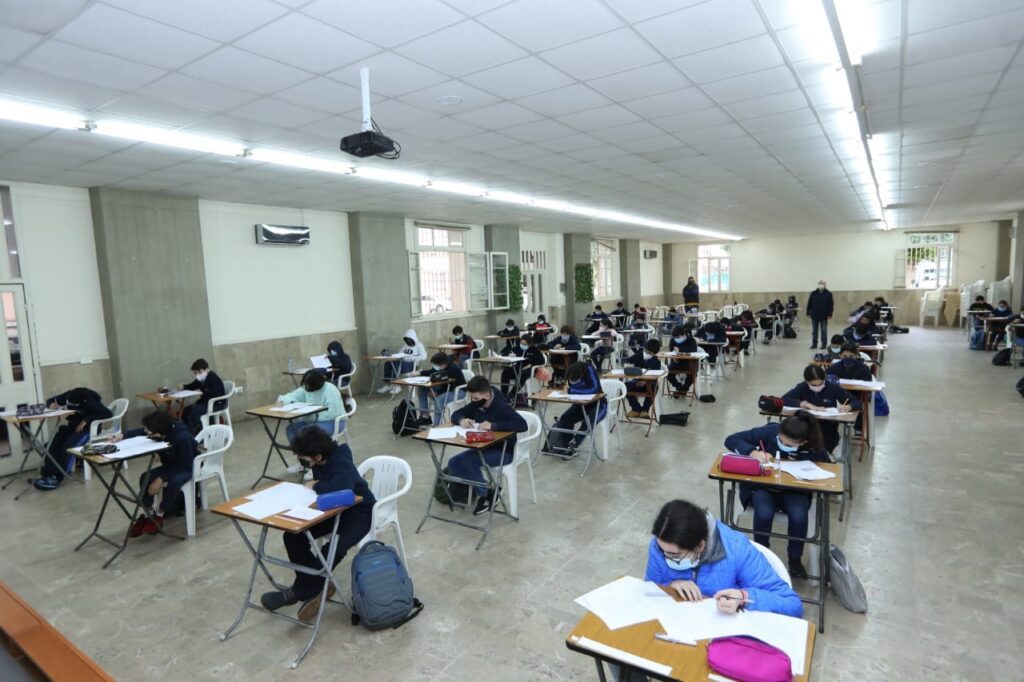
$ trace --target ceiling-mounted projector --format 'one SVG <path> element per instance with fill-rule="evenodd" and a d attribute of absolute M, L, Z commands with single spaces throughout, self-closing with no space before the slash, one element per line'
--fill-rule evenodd
<path fill-rule="evenodd" d="M 375 156 L 387 159 L 398 159 L 401 152 L 401 145 L 383 133 L 372 117 L 369 84 L 369 71 L 366 67 L 360 70 L 361 80 L 362 104 L 362 131 L 342 138 L 340 142 L 340 150 L 360 158 Z"/>

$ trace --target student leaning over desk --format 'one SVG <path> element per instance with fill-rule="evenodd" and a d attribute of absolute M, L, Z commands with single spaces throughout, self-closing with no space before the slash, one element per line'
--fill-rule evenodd
<path fill-rule="evenodd" d="M 53 490 L 58 487 L 71 467 L 74 458 L 68 453 L 68 449 L 85 444 L 89 438 L 90 426 L 93 421 L 112 418 L 112 413 L 102 402 L 100 395 L 91 389 L 84 387 L 78 387 L 47 399 L 48 408 L 52 410 L 65 409 L 73 412 L 58 429 L 50 443 L 49 452 L 53 460 L 62 464 L 59 470 L 48 458 L 44 461 L 40 470 L 40 477 L 33 482 L 36 489 L 43 491 Z"/>
<path fill-rule="evenodd" d="M 310 415 L 306 418 L 295 420 L 286 427 L 286 436 L 289 441 L 295 438 L 304 426 L 313 425 L 332 436 L 336 435 L 334 428 L 334 420 L 345 413 L 344 405 L 340 391 L 334 384 L 327 382 L 323 373 L 315 369 L 311 369 L 304 374 L 300 386 L 291 392 L 278 396 L 278 404 L 301 402 L 310 405 L 325 406 L 326 410 Z M 343 419 L 337 433 L 343 432 L 347 423 Z"/>
<path fill-rule="evenodd" d="M 837 384 L 826 381 L 826 372 L 822 367 L 812 364 L 806 367 L 803 374 L 804 380 L 782 396 L 786 407 L 796 407 L 807 410 L 835 407 L 843 413 L 862 409 L 861 402 Z M 839 442 L 839 424 L 833 421 L 824 421 L 819 423 L 826 450 L 831 453 Z"/>
<path fill-rule="evenodd" d="M 670 588 L 689 602 L 713 597 L 720 612 L 732 614 L 741 609 L 771 612 L 796 617 L 802 616 L 803 608 L 799 597 L 776 572 L 746 536 L 714 518 L 712 514 L 684 500 L 673 500 L 663 506 L 654 522 L 649 549 L 645 580 Z"/>
<path fill-rule="evenodd" d="M 224 397 L 226 391 L 223 381 L 216 372 L 212 370 L 205 359 L 200 358 L 193 362 L 190 369 L 195 377 L 193 381 L 180 387 L 184 390 L 200 391 L 201 395 L 194 404 L 185 407 L 182 413 L 182 421 L 192 430 L 193 434 L 198 433 L 201 427 L 200 418 L 207 413 L 209 402 Z M 220 400 L 220 404 L 215 403 L 215 409 L 221 409 L 225 402 Z"/>

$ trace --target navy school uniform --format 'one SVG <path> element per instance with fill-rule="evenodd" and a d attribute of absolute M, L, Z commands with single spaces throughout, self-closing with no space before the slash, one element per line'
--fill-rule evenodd
<path fill-rule="evenodd" d="M 565 372 L 569 365 L 577 361 L 579 356 L 578 354 L 569 354 L 567 355 L 557 354 L 551 357 L 551 362 L 553 377 L 556 383 L 560 383 L 564 377 Z M 581 345 L 575 334 L 569 334 L 567 339 L 563 339 L 562 335 L 553 336 L 549 344 L 550 348 L 554 349 L 573 350 L 577 351 L 581 350 Z"/>
<path fill-rule="evenodd" d="M 186 407 L 182 413 L 182 420 L 192 429 L 193 433 L 198 432 L 201 425 L 200 417 L 207 413 L 210 401 L 224 397 L 226 392 L 223 380 L 213 370 L 209 370 L 205 380 L 201 381 L 198 378 L 187 384 L 183 385 L 183 390 L 198 390 L 202 394 L 196 402 Z M 215 403 L 215 410 L 223 409 L 220 404 Z"/>
<path fill-rule="evenodd" d="M 819 407 L 837 407 L 843 404 L 849 404 L 852 410 L 861 410 L 861 402 L 836 383 L 826 381 L 821 391 L 817 393 L 810 390 L 807 382 L 801 382 L 783 396 L 784 405 L 790 407 L 799 407 L 801 402 L 805 401 Z M 821 430 L 827 451 L 832 453 L 839 441 L 839 424 L 834 421 L 819 420 L 818 424 Z"/>
<path fill-rule="evenodd" d="M 725 326 L 719 322 L 709 322 L 701 327 L 696 334 L 697 337 L 708 342 L 719 343 L 723 343 L 727 342 L 727 338 Z M 717 361 L 721 346 L 713 345 L 709 345 L 704 347 L 708 355 L 708 362 L 714 365 Z"/>
<path fill-rule="evenodd" d="M 681 342 L 676 342 L 674 338 L 669 342 L 668 347 L 669 352 L 673 351 L 690 354 L 695 353 L 699 350 L 696 340 L 691 336 L 687 335 Z M 677 391 L 685 394 L 691 387 L 694 378 L 688 374 L 669 374 L 668 381 L 673 387 Z M 689 360 L 682 360 L 678 361 L 670 361 L 668 367 L 669 371 L 679 371 L 687 369 L 690 364 Z"/>
<path fill-rule="evenodd" d="M 861 359 L 845 358 L 841 358 L 839 361 L 832 364 L 826 369 L 827 378 L 832 381 L 837 383 L 841 380 L 873 381 L 874 379 L 870 369 Z"/>
<path fill-rule="evenodd" d="M 427 369 L 419 372 L 419 376 L 432 377 L 439 374 L 448 379 L 449 383 L 431 388 L 421 387 L 416 389 L 417 397 L 417 404 L 420 411 L 420 417 L 424 417 L 428 408 L 429 396 L 433 394 L 433 424 L 437 425 L 441 423 L 444 408 L 452 401 L 456 399 L 457 388 L 465 385 L 466 381 L 463 371 L 453 360 L 440 370 Z"/>
<path fill-rule="evenodd" d="M 367 483 L 359 473 L 348 444 L 340 444 L 330 453 L 323 464 L 311 467 L 314 483 L 313 490 L 319 495 L 349 489 L 362 498 L 361 502 L 342 512 L 337 534 L 338 538 L 333 568 L 344 558 L 348 550 L 355 546 L 370 530 L 373 507 L 376 500 Z M 320 561 L 313 553 L 308 538 L 302 533 L 283 533 L 283 541 L 290 562 L 318 570 L 323 567 Z M 302 602 L 323 591 L 324 577 L 296 572 L 293 587 L 295 596 Z M 334 520 L 330 519 L 317 524 L 308 530 L 316 539 L 329 534 L 333 530 Z"/>
<path fill-rule="evenodd" d="M 534 367 L 545 365 L 545 360 L 541 350 L 534 345 L 528 346 L 525 352 L 518 343 L 515 347 L 503 349 L 500 355 L 507 356 L 524 357 L 524 362 L 516 363 L 504 368 L 501 377 L 501 389 L 508 396 L 516 392 L 530 377 Z"/>
<path fill-rule="evenodd" d="M 586 334 L 592 334 L 597 331 L 602 320 L 610 319 L 608 314 L 601 311 L 602 312 L 593 311 L 585 318 L 592 323 L 586 329 Z"/>
<path fill-rule="evenodd" d="M 489 404 L 471 402 L 452 415 L 452 422 L 457 425 L 464 419 L 469 419 L 479 423 L 490 422 L 492 431 L 511 431 L 515 433 L 524 433 L 528 428 L 526 421 L 509 403 L 503 394 L 492 387 Z M 451 474 L 469 480 L 476 481 L 482 484 L 485 480 L 478 451 L 470 449 L 456 455 L 449 460 L 448 466 Z M 516 436 L 513 435 L 499 443 L 482 450 L 483 457 L 489 467 L 499 467 L 511 463 L 514 457 Z M 479 486 L 474 489 L 479 498 L 488 493 L 486 488 Z"/>
<path fill-rule="evenodd" d="M 520 328 L 514 324 L 511 330 L 504 327 L 497 331 L 495 335 L 504 339 L 504 345 L 502 350 L 511 350 L 518 341 L 520 337 Z"/>
<path fill-rule="evenodd" d="M 40 470 L 40 476 L 44 478 L 52 477 L 61 482 L 69 468 L 73 456 L 68 453 L 68 449 L 82 445 L 88 440 L 90 426 L 93 421 L 108 419 L 113 416 L 111 412 L 103 403 L 100 394 L 87 388 L 86 399 L 75 408 L 75 413 L 67 417 L 64 423 L 59 428 L 50 444 L 49 453 L 54 460 L 62 465 L 59 469 L 46 458 Z M 48 398 L 46 404 L 56 404 L 62 408 L 70 409 L 67 404 L 70 391 Z"/>
<path fill-rule="evenodd" d="M 586 406 L 586 420 L 583 405 L 573 403 L 558 419 L 555 424 L 556 429 L 574 430 L 581 429 L 586 425 L 587 418 L 592 427 L 607 415 L 607 400 L 603 398 L 598 401 Z M 568 393 L 578 395 L 586 395 L 599 393 L 602 389 L 597 372 L 593 365 L 587 363 L 585 373 L 579 381 L 569 384 Z M 572 435 L 556 431 L 550 433 L 546 449 L 555 452 L 563 452 L 570 437 L 574 447 L 578 447 L 585 438 L 585 434 L 580 433 Z"/>
<path fill-rule="evenodd" d="M 161 513 L 166 515 L 172 510 L 183 487 L 191 481 L 193 472 L 193 461 L 199 453 L 198 445 L 189 427 L 183 421 L 174 421 L 170 432 L 166 437 L 167 449 L 158 453 L 160 464 L 152 468 L 148 473 L 142 472 L 139 479 L 142 504 L 149 509 L 153 502 L 153 496 L 149 494 L 147 479 L 150 483 L 158 477 L 165 483 L 160 506 Z M 145 430 L 140 428 L 123 433 L 126 439 L 145 435 Z"/>
<path fill-rule="evenodd" d="M 655 383 L 635 380 L 630 380 L 626 382 L 628 404 L 633 411 L 648 412 L 652 403 L 652 394 L 640 395 L 642 403 L 634 393 L 643 393 L 654 387 Z M 660 360 L 654 355 L 649 359 L 644 359 L 642 349 L 628 359 L 627 363 L 645 370 L 658 370 L 662 369 Z"/>
<path fill-rule="evenodd" d="M 813 498 L 810 493 L 779 490 L 768 485 L 741 483 L 739 493 L 740 501 L 744 508 L 754 506 L 754 541 L 769 547 L 769 537 L 766 533 L 771 532 L 773 516 L 777 510 L 786 512 L 789 524 L 787 534 L 794 537 L 807 537 L 809 509 Z M 762 447 L 771 455 L 779 453 L 782 459 L 805 460 L 824 462 L 829 461 L 827 452 L 807 450 L 803 445 L 796 453 L 784 453 L 779 449 L 777 439 L 781 426 L 777 421 L 763 426 L 732 434 L 725 439 L 725 447 L 730 451 L 743 455 L 748 455 Z M 804 541 L 790 540 L 787 547 L 788 557 L 799 558 L 803 555 Z"/>
<path fill-rule="evenodd" d="M 469 347 L 462 349 L 457 349 L 453 350 L 451 356 L 453 362 L 463 368 L 467 360 L 471 358 L 473 353 L 476 349 L 475 341 L 469 334 L 463 333 L 461 340 L 456 341 L 453 337 L 450 343 L 464 345 Z"/>
<path fill-rule="evenodd" d="M 322 370 L 333 384 L 340 376 L 350 374 L 353 369 L 353 364 L 350 356 L 344 350 L 342 344 L 338 341 L 331 341 L 327 347 L 327 357 L 330 363 L 330 367 Z M 339 388 L 349 385 L 350 378 L 347 378 Z"/>
<path fill-rule="evenodd" d="M 601 337 L 599 340 L 595 340 L 593 349 L 590 354 L 591 361 L 596 368 L 600 369 L 605 359 L 613 353 L 614 347 L 615 332 L 611 330 L 605 331 L 596 331 L 597 335 Z"/>

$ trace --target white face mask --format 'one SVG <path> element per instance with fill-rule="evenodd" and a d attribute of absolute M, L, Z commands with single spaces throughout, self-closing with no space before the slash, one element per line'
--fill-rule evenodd
<path fill-rule="evenodd" d="M 439 371 L 443 369 L 443 367 L 439 365 L 435 364 L 433 364 L 432 367 L 433 371 Z"/>
<path fill-rule="evenodd" d="M 817 288 L 818 288 L 819 291 L 823 291 L 826 288 L 824 283 L 819 283 Z"/>
<path fill-rule="evenodd" d="M 203 382 L 207 377 L 209 372 L 208 371 L 203 371 L 196 374 L 195 376 L 198 381 Z"/>
<path fill-rule="evenodd" d="M 644 350 L 643 355 L 644 360 L 650 360 L 652 357 L 653 356 L 649 353 L 645 351 Z"/>
<path fill-rule="evenodd" d="M 505 329 L 509 331 L 513 330 L 514 329 L 514 325 L 506 325 Z"/>
<path fill-rule="evenodd" d="M 683 342 L 685 337 L 679 336 L 677 337 L 673 337 L 673 341 L 677 343 L 681 343 Z"/>
<path fill-rule="evenodd" d="M 819 393 L 824 390 L 826 384 L 824 383 L 816 386 L 809 383 L 807 385 L 810 391 L 814 393 Z"/>

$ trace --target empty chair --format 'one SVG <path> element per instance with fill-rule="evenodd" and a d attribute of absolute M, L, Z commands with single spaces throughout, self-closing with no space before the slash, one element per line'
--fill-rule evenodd
<path fill-rule="evenodd" d="M 492 476 L 496 473 L 504 477 L 505 481 L 503 487 L 508 497 L 510 514 L 518 519 L 518 491 L 517 472 L 520 465 L 526 464 L 530 482 L 532 500 L 536 503 L 536 497 L 535 482 L 532 468 L 533 464 L 531 454 L 532 443 L 539 438 L 542 430 L 539 416 L 532 412 L 516 410 L 526 421 L 529 429 L 524 433 L 519 435 L 516 442 L 514 460 L 509 464 L 501 467 L 499 472 L 495 472 L 495 468 L 491 468 Z"/>
<path fill-rule="evenodd" d="M 765 558 L 773 569 L 785 583 L 791 587 L 792 583 L 788 570 L 781 559 L 773 552 L 768 548 L 758 543 L 751 541 L 751 543 Z"/>
<path fill-rule="evenodd" d="M 727 305 L 720 308 L 719 315 L 723 318 L 727 318 L 731 319 L 738 313 L 733 305 Z"/>
<path fill-rule="evenodd" d="M 603 460 L 607 460 L 609 456 L 609 446 L 611 431 L 614 430 L 617 438 L 620 452 L 622 448 L 621 430 L 617 428 L 617 415 L 620 405 L 625 399 L 627 390 L 625 385 L 622 381 L 615 379 L 601 379 L 602 392 L 606 395 L 608 405 L 606 417 L 597 423 L 597 432 L 601 437 L 601 447 L 599 451 L 599 457 Z"/>
<path fill-rule="evenodd" d="M 357 470 L 362 477 L 367 480 L 376 501 L 373 508 L 370 531 L 360 542 L 360 547 L 370 541 L 378 539 L 380 534 L 389 528 L 393 529 L 398 552 L 408 573 L 409 568 L 400 529 L 398 514 L 398 499 L 412 488 L 412 469 L 406 461 L 394 456 L 380 455 L 370 457 L 359 463 Z"/>
<path fill-rule="evenodd" d="M 225 380 L 223 382 L 225 390 L 224 397 L 212 399 L 208 402 L 206 414 L 200 416 L 200 421 L 203 428 L 216 424 L 225 424 L 231 427 L 230 404 L 230 400 L 236 389 L 235 381 Z"/>
<path fill-rule="evenodd" d="M 182 487 L 185 505 L 187 536 L 194 536 L 196 523 L 195 498 L 196 485 L 202 486 L 200 491 L 203 509 L 209 509 L 209 493 L 205 481 L 214 478 L 218 480 L 224 500 L 230 500 L 224 470 L 224 454 L 233 444 L 233 431 L 231 426 L 218 424 L 203 427 L 196 439 L 203 450 L 193 461 L 193 474 L 191 482 Z"/>
<path fill-rule="evenodd" d="M 112 436 L 122 432 L 122 422 L 129 405 L 129 399 L 119 398 L 106 405 L 113 415 L 109 419 L 91 421 L 89 435 L 88 444 L 105 441 Z M 85 480 L 91 480 L 91 469 L 89 464 L 83 460 L 83 475 Z M 128 462 L 122 462 L 122 466 L 126 468 Z"/>
<path fill-rule="evenodd" d="M 807 571 L 810 578 L 817 578 L 819 571 L 820 546 L 808 543 L 805 547 L 808 555 Z M 747 528 L 753 528 L 753 511 L 752 507 L 745 509 L 737 503 L 734 518 L 734 524 Z M 809 508 L 807 537 L 811 538 L 815 535 L 817 507 L 813 500 Z M 788 517 L 784 511 L 776 511 L 773 520 L 772 531 L 778 523 L 784 528 L 788 527 Z M 775 556 L 768 548 L 763 548 L 768 552 Z M 775 541 L 787 542 L 774 537 Z"/>
<path fill-rule="evenodd" d="M 702 314 L 702 321 L 705 323 L 711 322 L 718 321 L 719 317 L 719 313 L 715 311 L 707 311 Z"/>
<path fill-rule="evenodd" d="M 938 326 L 939 320 L 939 315 L 942 305 L 942 289 L 926 290 L 921 299 L 919 315 L 919 325 L 923 327 L 928 317 L 932 318 L 934 326 Z"/>
<path fill-rule="evenodd" d="M 344 440 L 351 448 L 350 433 L 351 426 L 348 421 L 354 416 L 358 408 L 357 402 L 353 397 L 343 398 L 344 413 L 335 418 L 334 423 L 333 436 L 334 442 L 340 445 Z"/>

